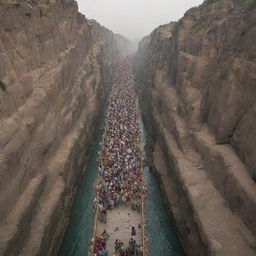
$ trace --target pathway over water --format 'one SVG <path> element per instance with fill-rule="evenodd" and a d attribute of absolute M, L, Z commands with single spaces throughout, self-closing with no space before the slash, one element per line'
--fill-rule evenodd
<path fill-rule="evenodd" d="M 115 254 L 115 242 L 117 238 L 124 242 L 124 247 L 129 247 L 129 241 L 131 237 L 131 226 L 138 227 L 141 223 L 141 216 L 138 212 L 134 211 L 128 206 L 123 205 L 113 210 L 108 213 L 108 220 L 106 224 L 102 223 L 103 222 L 98 222 L 97 232 L 97 236 L 99 236 L 106 230 L 110 237 L 107 241 L 109 256 Z M 141 229 L 137 229 L 136 240 L 137 244 L 142 244 L 142 234 Z"/>
<path fill-rule="evenodd" d="M 97 196 L 95 199 L 95 206 L 97 209 L 95 232 L 93 237 L 94 241 L 91 252 L 94 255 L 105 255 L 117 253 L 128 256 L 139 255 L 147 256 L 145 252 L 144 225 L 142 199 L 145 193 L 142 175 L 143 171 L 143 167 L 142 152 L 140 146 L 140 132 L 138 118 L 138 105 L 134 90 L 134 79 L 132 71 L 132 63 L 130 57 L 120 62 L 115 73 L 112 91 L 109 100 L 109 105 L 108 112 L 105 124 L 105 129 L 98 160 L 99 164 L 98 173 Z M 101 235 L 103 231 L 105 235 Z"/>

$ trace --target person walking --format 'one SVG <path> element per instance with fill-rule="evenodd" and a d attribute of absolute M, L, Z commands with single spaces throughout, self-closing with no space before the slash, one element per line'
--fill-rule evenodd
<path fill-rule="evenodd" d="M 131 236 L 135 238 L 136 234 L 136 230 L 134 226 L 132 226 Z"/>

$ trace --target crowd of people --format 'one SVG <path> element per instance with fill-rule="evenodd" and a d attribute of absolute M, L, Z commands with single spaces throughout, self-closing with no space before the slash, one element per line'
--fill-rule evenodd
<path fill-rule="evenodd" d="M 114 79 L 112 91 L 109 100 L 109 106 L 105 124 L 105 129 L 98 158 L 98 182 L 96 187 L 97 193 L 94 204 L 98 209 L 99 217 L 102 222 L 106 223 L 107 219 L 108 211 L 123 204 L 127 204 L 135 211 L 141 212 L 141 201 L 145 191 L 143 184 L 142 175 L 143 163 L 141 150 L 139 144 L 140 134 L 138 120 L 138 112 L 137 100 L 134 91 L 134 78 L 132 72 L 132 66 L 130 58 L 123 60 L 118 66 Z M 125 256 L 140 255 L 136 253 L 141 249 L 133 237 L 126 249 L 121 241 L 117 240 L 116 251 L 120 255 Z M 103 255 L 102 250 L 107 247 L 104 239 L 95 243 L 94 248 L 95 255 Z"/>
<path fill-rule="evenodd" d="M 124 245 L 124 243 L 118 239 L 116 239 L 115 244 L 115 253 L 121 256 L 141 256 L 142 254 L 142 249 L 140 245 L 136 242 L 135 238 L 131 237 L 130 241 L 129 242 L 129 246 L 125 248 Z"/>
<path fill-rule="evenodd" d="M 108 251 L 106 247 L 106 242 L 109 236 L 107 232 L 105 230 L 100 236 L 96 237 L 94 242 L 94 246 L 93 250 L 94 248 L 93 255 L 96 256 L 108 256 Z"/>

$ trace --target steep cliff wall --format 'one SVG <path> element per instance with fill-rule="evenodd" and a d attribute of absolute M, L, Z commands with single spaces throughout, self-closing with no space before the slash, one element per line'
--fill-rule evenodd
<path fill-rule="evenodd" d="M 256 153 L 255 148 L 256 80 L 256 16 L 255 1 L 239 1 L 224 0 L 220 1 L 205 1 L 200 7 L 190 9 L 180 21 L 161 26 L 141 41 L 135 61 L 137 87 L 143 116 L 148 135 L 147 151 L 151 168 L 159 174 L 170 209 L 178 228 L 183 243 L 189 255 L 255 255 L 256 215 L 256 198 L 255 169 Z"/>
<path fill-rule="evenodd" d="M 92 141 L 99 113 L 103 111 L 104 101 L 110 89 L 112 73 L 118 56 L 117 45 L 113 33 L 102 27 L 94 21 L 90 21 L 78 12 L 76 1 L 70 0 L 52 1 L 1 1 L 0 12 L 0 153 L 0 255 L 55 255 L 68 218 L 71 200 L 83 171 Z"/>
<path fill-rule="evenodd" d="M 121 55 L 122 56 L 126 56 L 133 53 L 134 52 L 135 52 L 134 46 L 133 46 L 132 42 L 131 42 L 127 39 L 121 35 L 119 34 L 115 34 L 115 38 L 117 42 L 118 49 Z"/>

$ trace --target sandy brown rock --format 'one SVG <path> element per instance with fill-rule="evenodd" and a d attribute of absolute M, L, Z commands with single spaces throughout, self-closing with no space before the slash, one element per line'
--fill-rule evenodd
<path fill-rule="evenodd" d="M 76 2 L 72 0 L 58 0 L 54 1 L 1 1 L 0 8 L 0 79 L 6 90 L 0 89 L 0 221 L 0 255 L 19 255 L 22 251 L 24 255 L 55 255 L 57 251 L 69 214 L 70 205 L 87 159 L 99 115 L 103 110 L 105 100 L 110 88 L 113 70 L 118 56 L 117 44 L 114 38 L 114 34 L 94 21 L 90 21 L 78 12 Z"/>
<path fill-rule="evenodd" d="M 256 93 L 255 88 L 256 80 L 255 73 L 256 63 L 255 54 L 256 8 L 249 8 L 230 0 L 216 1 L 205 1 L 200 7 L 190 9 L 179 22 L 173 22 L 159 27 L 141 42 L 135 61 L 137 88 L 140 98 L 143 117 L 148 136 L 147 151 L 150 165 L 160 176 L 170 209 L 178 228 L 184 247 L 189 255 L 255 255 L 256 233 L 256 199 L 255 168 L 256 152 L 253 146 L 256 142 L 255 129 L 255 105 Z"/>

